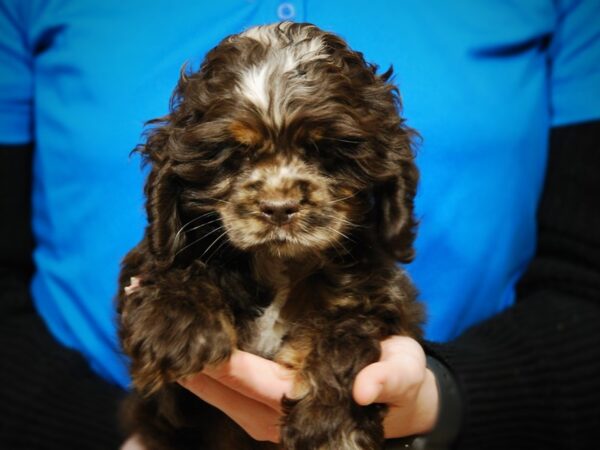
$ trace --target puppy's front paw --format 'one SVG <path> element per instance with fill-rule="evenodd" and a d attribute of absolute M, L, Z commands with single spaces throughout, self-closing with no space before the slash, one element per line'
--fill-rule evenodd
<path fill-rule="evenodd" d="M 173 291 L 152 285 L 138 287 L 127 294 L 121 314 L 121 336 L 123 347 L 131 360 L 131 372 L 134 385 L 139 392 L 152 393 L 164 384 L 198 372 L 207 364 L 216 364 L 228 358 L 234 346 L 235 336 L 230 317 L 223 309 L 216 308 L 208 302 L 204 302 L 195 292 L 189 292 L 185 297 Z M 204 295 L 210 295 L 205 290 Z"/>
<path fill-rule="evenodd" d="M 383 431 L 382 420 L 386 410 L 384 405 L 370 405 L 366 407 L 361 407 L 348 398 L 344 399 L 336 395 L 330 396 L 323 392 L 317 396 L 311 394 L 300 400 L 285 400 L 284 405 L 288 413 L 282 428 L 282 442 L 284 450 L 379 450 L 383 448 Z"/>

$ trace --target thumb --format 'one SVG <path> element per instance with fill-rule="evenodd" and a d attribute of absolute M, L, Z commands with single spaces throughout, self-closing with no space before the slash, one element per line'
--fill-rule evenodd
<path fill-rule="evenodd" d="M 403 392 L 405 390 L 399 375 L 397 371 L 394 371 L 389 362 L 377 362 L 366 367 L 357 375 L 353 387 L 353 395 L 356 402 L 360 405 L 364 406 L 373 403 L 392 403 L 392 399 L 397 397 L 399 392 Z"/>
<path fill-rule="evenodd" d="M 356 402 L 361 405 L 367 405 L 373 403 L 384 403 L 394 405 L 400 405 L 413 401 L 426 378 L 426 372 L 425 357 L 420 346 L 408 338 L 394 337 L 382 343 L 382 357 L 380 361 L 367 366 L 357 374 L 353 388 L 353 394 Z"/>

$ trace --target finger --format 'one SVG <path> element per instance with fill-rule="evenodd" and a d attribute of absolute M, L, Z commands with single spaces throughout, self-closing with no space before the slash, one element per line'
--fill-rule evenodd
<path fill-rule="evenodd" d="M 392 360 L 395 356 L 402 355 L 409 355 L 418 358 L 425 365 L 425 355 L 422 347 L 415 339 L 405 336 L 392 336 L 381 342 L 381 355 L 380 360 L 385 361 Z"/>
<path fill-rule="evenodd" d="M 206 402 L 219 409 L 237 423 L 256 440 L 269 440 L 276 443 L 279 439 L 279 432 L 280 412 L 229 388 L 207 375 L 201 373 L 180 381 L 181 385 Z"/>
<path fill-rule="evenodd" d="M 401 405 L 413 400 L 415 395 L 425 380 L 425 367 L 415 362 L 414 358 L 403 357 L 396 360 L 377 362 L 366 367 L 357 375 L 353 387 L 353 395 L 356 402 L 362 405 L 367 405 L 373 403 L 383 403 L 395 405 Z"/>
<path fill-rule="evenodd" d="M 399 382 L 398 377 L 392 376 L 389 363 L 378 362 L 365 367 L 356 377 L 353 388 L 353 395 L 356 402 L 360 405 L 368 405 L 375 402 L 382 403 L 390 403 L 383 400 L 393 389 L 398 389 Z"/>
<path fill-rule="evenodd" d="M 206 368 L 203 373 L 232 390 L 252 399 L 267 405 L 271 408 L 279 411 L 281 400 L 284 395 L 289 395 L 292 389 L 292 373 L 274 362 L 240 350 L 235 350 L 228 361 L 218 366 Z"/>
<path fill-rule="evenodd" d="M 410 401 L 423 382 L 425 375 L 425 357 L 422 349 L 418 343 L 411 338 L 396 336 L 382 342 L 382 355 L 380 361 L 367 366 L 357 375 L 353 388 L 353 394 L 356 402 L 362 405 L 367 405 L 373 403 L 401 404 Z"/>
<path fill-rule="evenodd" d="M 146 450 L 146 448 L 141 442 L 138 435 L 132 435 L 132 436 L 128 438 L 126 442 L 120 447 L 120 450 Z"/>
<path fill-rule="evenodd" d="M 433 427 L 437 421 L 439 402 L 439 397 L 435 377 L 431 371 L 427 369 L 425 377 L 425 381 L 414 400 L 409 405 L 397 406 L 391 404 L 388 413 L 384 419 L 384 430 L 386 438 L 391 438 L 428 433 Z"/>

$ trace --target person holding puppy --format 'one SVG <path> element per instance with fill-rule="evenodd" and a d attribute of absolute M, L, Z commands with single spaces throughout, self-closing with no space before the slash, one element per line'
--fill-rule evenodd
<path fill-rule="evenodd" d="M 408 268 L 430 310 L 427 345 L 396 338 L 383 343 L 383 361 L 364 369 L 355 382 L 354 397 L 358 403 L 384 402 L 393 405 L 387 422 L 389 438 L 441 431 L 458 448 L 499 448 L 509 444 L 532 448 L 591 448 L 599 414 L 596 400 L 600 338 L 595 326 L 599 315 L 598 156 L 598 2 L 559 1 L 517 6 L 494 4 L 436 10 L 415 4 L 389 5 L 385 1 L 356 9 L 333 2 L 308 7 L 304 3 L 234 2 L 230 5 L 188 5 L 185 13 L 160 2 L 130 10 L 132 4 L 98 6 L 47 0 L 38 4 L 4 0 L 1 9 L 0 129 L 3 208 L 1 335 L 3 362 L 0 443 L 12 448 L 111 448 L 124 440 L 115 430 L 114 410 L 128 376 L 115 344 L 112 305 L 119 259 L 140 236 L 144 223 L 140 208 L 142 175 L 127 154 L 137 144 L 143 121 L 162 115 L 181 62 L 201 55 L 224 36 L 249 25 L 287 19 L 311 22 L 340 34 L 384 69 L 393 62 L 409 122 L 424 138 L 417 159 L 423 175 L 416 205 L 420 222 L 416 261 Z M 183 382 L 207 401 L 235 414 L 239 424 L 259 439 L 277 440 L 278 398 L 290 388 L 285 370 L 240 352 L 226 365 Z M 31 238 L 27 232 L 28 177 L 34 147 L 32 206 L 35 268 L 29 296 Z M 449 389 L 459 393 L 449 416 L 461 418 L 446 430 L 444 386 L 436 384 L 435 372 L 450 375 Z M 442 365 L 427 369 L 425 353 Z"/>

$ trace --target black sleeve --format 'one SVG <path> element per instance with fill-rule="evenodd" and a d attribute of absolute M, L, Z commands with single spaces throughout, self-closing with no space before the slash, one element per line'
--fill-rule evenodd
<path fill-rule="evenodd" d="M 36 312 L 29 293 L 29 282 L 33 271 L 32 254 L 33 244 L 30 216 L 30 204 L 32 147 L 0 145 L 0 380 L 0 448 L 13 450 L 62 449 L 117 449 L 122 441 L 116 421 L 117 404 L 123 393 L 120 389 L 103 381 L 90 370 L 85 360 L 77 353 L 61 346 L 53 338 Z"/>
<path fill-rule="evenodd" d="M 505 312 L 472 328 L 455 340 L 446 344 L 430 344 L 430 350 L 451 369 L 457 380 L 463 399 L 462 427 L 455 448 L 485 450 L 516 448 L 539 449 L 592 449 L 600 446 L 598 431 L 600 424 L 600 121 L 555 128 L 551 134 L 551 143 L 545 186 L 538 210 L 538 243 L 536 253 L 517 290 L 517 303 Z"/>

